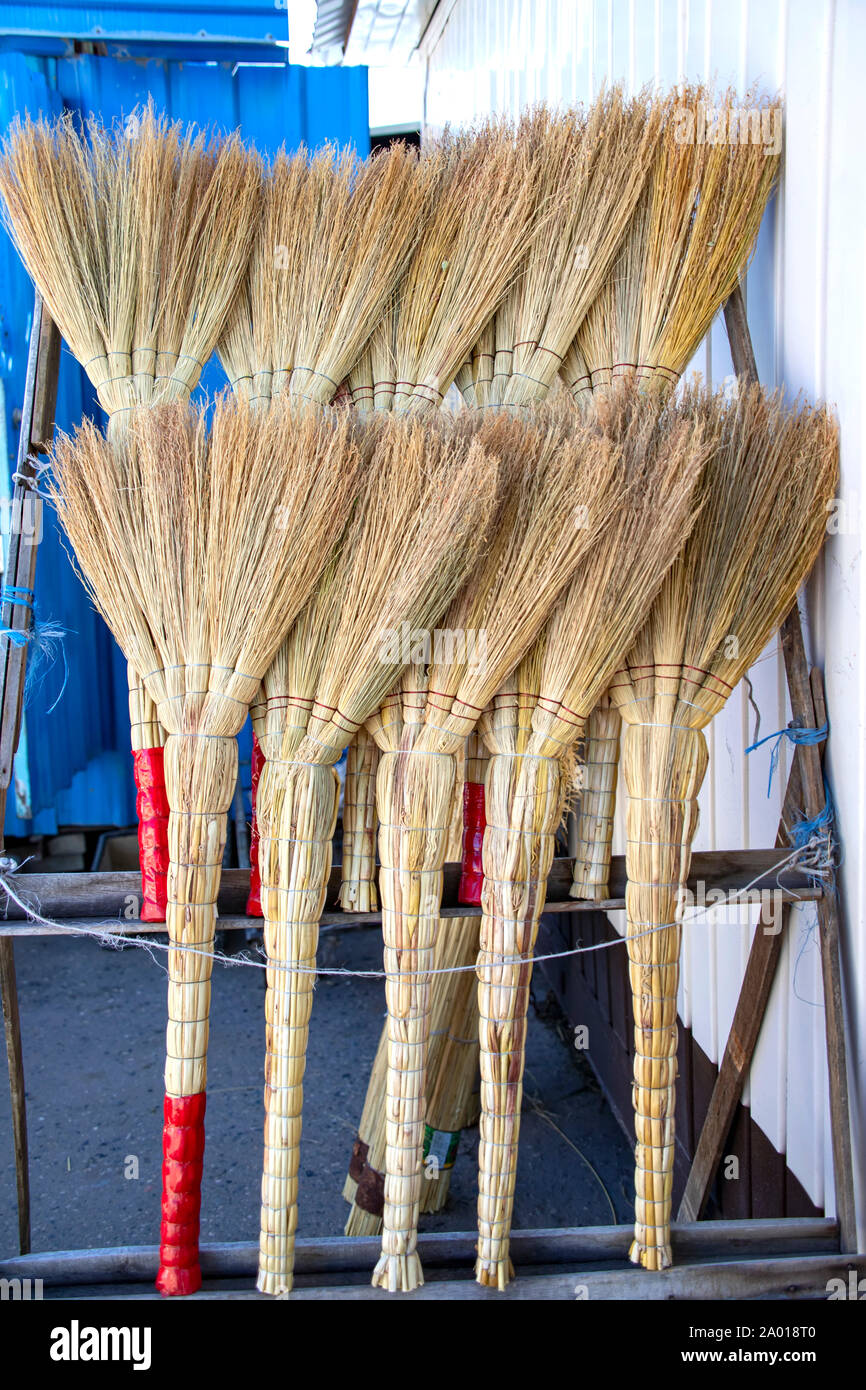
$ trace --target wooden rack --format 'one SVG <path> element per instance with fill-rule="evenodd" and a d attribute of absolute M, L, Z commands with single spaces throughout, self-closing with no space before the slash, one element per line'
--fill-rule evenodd
<path fill-rule="evenodd" d="M 824 809 L 823 745 L 796 745 L 774 850 L 695 853 L 690 874 L 709 888 L 781 890 L 784 907 L 783 931 L 764 931 L 761 911 L 728 1041 L 673 1231 L 674 1267 L 660 1273 L 634 1269 L 627 1262 L 630 1226 L 513 1232 L 512 1253 L 519 1276 L 504 1293 L 478 1287 L 472 1279 L 476 1233 L 420 1236 L 419 1248 L 428 1282 L 408 1297 L 416 1299 L 697 1299 L 825 1296 L 828 1279 L 866 1270 L 866 1260 L 857 1249 L 839 937 L 839 891 L 832 871 L 821 890 L 795 869 L 777 879 L 773 869 L 790 844 L 786 830 L 800 812 L 811 820 Z M 836 1214 L 835 1220 L 700 1222 L 759 1037 L 793 901 L 816 901 L 823 977 Z M 0 1262 L 0 1278 L 42 1278 L 45 1296 L 155 1297 L 156 1246 L 30 1255 L 30 1207 L 24 1077 L 14 960 L 15 937 L 64 934 L 64 928 L 34 922 L 10 899 L 0 927 L 0 978 L 12 1101 L 19 1216 L 19 1256 Z M 33 589 L 39 528 L 21 526 L 25 506 L 38 506 L 35 456 L 51 447 L 60 337 L 37 296 L 30 344 L 14 494 L 7 583 Z M 124 919 L 125 901 L 141 892 L 137 873 L 22 875 L 15 882 L 22 900 L 38 902 L 42 917 L 85 929 L 105 925 L 128 934 L 164 931 L 163 926 Z M 298 1242 L 295 1300 L 388 1298 L 368 1283 L 379 1240 L 334 1238 Z M 822 682 L 807 664 L 799 612 L 795 604 L 780 629 L 794 724 L 816 730 L 826 721 Z M 18 737 L 27 648 L 5 641 L 0 661 L 0 832 Z M 257 1247 L 242 1243 L 202 1247 L 203 1288 L 195 1298 L 253 1298 Z M 572 860 L 556 859 L 548 883 L 548 914 L 624 909 L 625 861 L 613 858 L 610 901 L 600 904 L 571 900 Z M 758 379 L 740 288 L 724 307 L 735 372 L 751 382 Z M 243 912 L 249 872 L 224 872 L 219 905 L 221 930 L 250 926 Z M 330 884 L 322 928 L 347 930 L 380 919 L 379 915 L 337 912 L 338 870 Z M 459 865 L 447 866 L 442 916 L 478 913 L 456 902 Z M 3 627 L 26 629 L 28 616 L 20 606 L 3 606 Z"/>

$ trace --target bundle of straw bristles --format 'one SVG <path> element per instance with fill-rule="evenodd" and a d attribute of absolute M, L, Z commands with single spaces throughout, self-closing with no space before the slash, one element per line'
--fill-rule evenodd
<path fill-rule="evenodd" d="M 480 1112 L 478 1281 L 501 1289 L 507 1283 L 532 953 L 549 871 L 587 725 L 603 743 L 626 721 L 630 843 L 627 935 L 635 999 L 636 1227 L 632 1258 L 653 1269 L 669 1264 L 679 930 L 675 893 L 686 877 L 706 754 L 701 731 L 771 635 L 817 557 L 836 476 L 836 433 L 828 412 L 741 385 L 731 400 L 679 379 L 750 257 L 779 163 L 761 120 L 780 114 L 767 98 L 691 87 L 663 95 L 605 90 L 587 110 L 530 111 L 410 150 L 399 143 L 368 159 L 331 148 L 278 155 L 269 167 L 235 136 L 207 138 L 144 109 L 119 129 L 31 120 L 11 128 L 0 157 L 5 219 L 29 273 L 109 417 L 104 437 L 90 422 L 56 445 L 51 488 L 83 581 L 129 660 L 134 749 L 158 748 L 168 802 L 166 916 L 170 944 L 160 1288 L 166 1295 L 193 1292 L 200 1283 L 198 1252 L 210 983 L 220 869 L 237 767 L 236 735 L 251 712 L 263 764 L 257 786 L 258 858 L 267 960 L 265 1134 L 258 1288 L 279 1295 L 292 1288 L 305 1053 L 340 787 L 335 767 L 347 748 L 341 902 L 346 912 L 381 909 L 388 1013 L 347 1182 L 351 1230 L 383 1230 L 374 1284 L 409 1291 L 423 1281 L 416 1247 L 418 1214 L 444 1202 L 458 1134 Z M 458 856 L 466 785 L 467 841 L 482 849 L 464 891 L 482 913 L 440 920 L 444 861 Z M 613 760 L 586 800 L 588 882 L 604 872 Z M 189 400 L 214 350 L 231 386 L 208 407 Z M 727 139 L 703 138 L 710 112 Z M 722 639 L 741 633 L 736 661 Z"/>

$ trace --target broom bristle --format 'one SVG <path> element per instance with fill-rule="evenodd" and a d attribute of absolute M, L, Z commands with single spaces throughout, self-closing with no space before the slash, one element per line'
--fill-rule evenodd
<path fill-rule="evenodd" d="M 402 273 L 423 226 L 433 191 L 429 169 L 408 146 L 398 143 L 362 162 L 353 151 L 326 146 L 312 154 L 303 149 L 289 157 L 281 151 L 263 183 L 263 219 L 252 253 L 246 285 L 218 350 L 232 385 L 251 397 L 272 397 L 288 386 L 294 395 L 327 403 L 356 363 Z"/>
<path fill-rule="evenodd" d="M 3 144 L 0 171 L 6 223 L 28 271 L 71 350 L 85 368 L 108 415 L 136 404 L 184 398 L 192 391 L 234 304 L 258 222 L 259 160 L 234 137 L 206 141 L 204 135 L 156 116 L 152 104 L 111 131 L 93 119 L 83 129 L 68 115 L 56 121 L 15 121 Z"/>
<path fill-rule="evenodd" d="M 130 660 L 143 677 L 167 730 L 178 732 L 182 723 L 201 728 L 217 713 L 221 694 L 249 701 L 285 631 L 312 591 L 352 504 L 358 471 L 348 439 L 349 422 L 338 414 L 299 414 L 287 400 L 260 419 L 246 405 L 219 397 L 208 436 L 204 415 L 181 404 L 133 411 L 123 437 L 110 444 L 89 421 L 57 442 L 52 493 L 86 587 Z M 243 721 L 246 707 L 236 706 L 237 728 Z M 187 689 L 183 670 L 195 667 Z"/>
<path fill-rule="evenodd" d="M 688 363 L 752 253 L 763 213 L 778 173 L 779 155 L 763 138 L 754 141 L 751 127 L 736 132 L 740 139 L 702 139 L 696 126 L 708 110 L 716 112 L 726 134 L 734 113 L 746 108 L 760 119 L 771 109 L 770 99 L 751 91 L 740 101 L 732 90 L 715 97 L 709 86 L 684 87 L 665 101 L 663 129 L 650 175 L 610 275 L 590 309 L 563 366 L 563 378 L 580 399 L 590 389 L 606 388 L 618 377 L 632 373 L 652 378 L 669 390 Z M 685 122 L 691 121 L 691 139 Z"/>

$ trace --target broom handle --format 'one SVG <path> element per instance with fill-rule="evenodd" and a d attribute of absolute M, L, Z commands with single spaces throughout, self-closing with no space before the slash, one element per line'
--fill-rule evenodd
<path fill-rule="evenodd" d="M 477 732 L 469 735 L 466 742 L 465 777 L 463 791 L 463 815 L 462 868 L 457 897 L 459 903 L 469 905 L 480 905 L 483 880 L 482 854 L 485 823 L 485 784 L 489 755 L 481 736 Z"/>
<path fill-rule="evenodd" d="M 261 883 L 259 861 L 259 833 L 257 809 L 258 786 L 265 759 L 257 734 L 253 731 L 251 758 L 251 816 L 249 853 L 250 865 L 250 883 L 246 909 L 246 916 L 261 918 L 263 914 L 261 902 Z"/>
<path fill-rule="evenodd" d="M 383 753 L 377 776 L 377 801 L 379 818 L 380 888 L 388 1018 L 388 1063 L 386 1093 L 386 1146 L 382 1252 L 373 1275 L 373 1284 L 394 1291 L 410 1291 L 424 1282 L 417 1250 L 417 1227 L 421 1191 L 425 1112 L 424 1090 L 431 1001 L 430 979 L 442 897 L 444 852 L 448 840 L 451 800 L 456 774 L 456 759 L 450 755 L 413 751 Z"/>
<path fill-rule="evenodd" d="M 635 1236 L 629 1253 L 631 1261 L 653 1271 L 667 1268 L 672 1262 L 670 1230 L 675 1128 L 675 1082 L 677 1071 L 677 1004 L 681 934 L 679 898 L 688 878 L 692 841 L 698 825 L 697 796 L 708 764 L 704 733 L 695 729 L 629 725 L 623 738 L 623 772 L 628 793 L 626 870 L 627 944 L 633 1005 L 635 1047 L 633 1100 L 636 1126 L 635 1175 Z"/>
<path fill-rule="evenodd" d="M 157 1288 L 165 1295 L 194 1293 L 201 1283 L 198 1249 L 203 1154 L 207 1043 L 213 943 L 227 819 L 237 775 L 237 744 L 234 737 L 170 735 L 165 745 L 164 764 L 170 812 L 168 829 L 170 855 L 166 920 L 171 946 L 193 949 L 170 949 L 168 956 L 168 1020 L 166 1048 L 161 1245 Z"/>
<path fill-rule="evenodd" d="M 509 1246 L 515 1188 L 527 1016 L 532 962 L 505 963 L 515 957 L 530 957 L 535 944 L 562 806 L 562 771 L 559 759 L 519 754 L 497 754 L 492 758 L 487 780 L 488 822 L 484 840 L 484 883 L 478 964 L 478 1001 L 481 1079 L 478 1223 L 479 1236 L 475 1278 L 480 1284 L 504 1289 L 512 1275 Z"/>
<path fill-rule="evenodd" d="M 592 713 L 588 720 L 580 800 L 575 826 L 576 848 L 570 897 L 599 902 L 608 900 L 611 852 L 615 810 L 621 724 L 619 712 L 606 698 Z"/>
<path fill-rule="evenodd" d="M 292 1288 L 298 1211 L 298 1177 L 305 1063 L 313 998 L 319 920 L 324 904 L 332 858 L 332 840 L 338 812 L 339 782 L 333 766 L 304 764 L 268 758 L 261 775 L 258 795 L 264 936 L 267 959 L 264 1159 L 263 1164 L 258 1289 L 265 1294 L 283 1294 Z"/>
<path fill-rule="evenodd" d="M 344 796 L 341 886 L 339 898 L 341 907 L 348 912 L 375 912 L 378 906 L 376 883 L 376 771 L 379 759 L 379 751 L 374 739 L 362 725 L 349 747 L 347 754 Z"/>
<path fill-rule="evenodd" d="M 165 786 L 164 751 L 165 734 L 158 721 L 155 705 L 132 664 L 128 663 L 129 706 L 134 780 L 136 788 L 136 804 L 142 896 L 140 920 L 151 922 L 164 922 L 166 915 L 168 856 L 168 823 L 169 809 Z"/>

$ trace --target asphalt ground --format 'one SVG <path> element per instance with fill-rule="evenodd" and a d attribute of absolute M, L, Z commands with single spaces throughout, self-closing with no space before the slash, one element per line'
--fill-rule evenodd
<path fill-rule="evenodd" d="M 108 950 L 91 941 L 53 938 L 22 938 L 16 945 L 29 1124 L 33 1251 L 63 1250 L 157 1243 L 159 1231 L 165 994 L 164 956 L 156 963 L 141 949 Z M 631 1220 L 632 1155 L 628 1143 L 550 999 L 535 999 L 530 1020 L 514 1224 L 519 1229 L 603 1224 Z M 202 1226 L 202 1241 L 255 1241 L 258 1233 L 262 1131 L 264 970 L 216 965 L 213 978 Z M 340 1236 L 347 1214 L 342 1187 L 385 1009 L 383 981 L 323 976 L 317 984 L 308 1051 L 301 1161 L 299 1236 Z M 422 1218 L 423 1230 L 470 1231 L 475 1227 L 477 1128 L 463 1134 L 445 1210 Z M 17 1253 L 15 1181 L 8 1089 L 0 1083 L 0 1256 Z M 376 927 L 323 935 L 319 964 L 358 970 L 381 968 L 381 938 Z M 239 933 L 226 933 L 222 944 L 245 945 Z"/>

